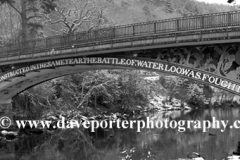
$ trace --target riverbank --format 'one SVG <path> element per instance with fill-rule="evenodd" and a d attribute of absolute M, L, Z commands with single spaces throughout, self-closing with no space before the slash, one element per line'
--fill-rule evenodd
<path fill-rule="evenodd" d="M 189 110 L 203 108 L 217 108 L 222 107 L 231 108 L 240 107 L 239 102 L 234 99 L 228 100 L 230 99 L 224 99 L 220 101 L 218 99 L 214 98 L 213 98 L 210 100 L 207 99 L 205 100 L 191 99 L 190 101 L 186 102 L 181 102 L 181 100 L 175 98 L 171 98 L 167 96 L 157 95 L 149 99 L 149 110 L 159 110 L 164 111 L 183 110 Z"/>
<path fill-rule="evenodd" d="M 149 108 L 152 108 L 157 109 L 163 111 L 181 110 L 190 110 L 193 108 L 189 107 L 189 106 L 186 102 L 182 103 L 181 102 L 181 101 L 175 98 L 171 98 L 171 99 L 165 96 L 164 96 L 159 95 L 154 97 L 149 100 L 150 104 L 149 102 Z"/>

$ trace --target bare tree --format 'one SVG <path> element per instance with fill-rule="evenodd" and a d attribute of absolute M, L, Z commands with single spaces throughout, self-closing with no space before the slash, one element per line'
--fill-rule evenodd
<path fill-rule="evenodd" d="M 106 25 L 106 20 L 105 16 L 106 8 L 105 4 L 100 0 L 59 0 L 53 12 L 48 13 L 44 15 L 46 20 L 45 20 L 44 24 L 48 30 L 52 31 L 58 34 L 61 33 L 67 34 L 71 34 L 77 31 L 89 30 L 100 27 L 104 25 Z"/>

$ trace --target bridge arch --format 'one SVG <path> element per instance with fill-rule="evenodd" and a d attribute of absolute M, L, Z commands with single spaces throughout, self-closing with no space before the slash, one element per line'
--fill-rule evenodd
<path fill-rule="evenodd" d="M 61 66 L 54 68 L 45 68 L 38 71 L 32 71 L 28 72 L 23 75 L 16 76 L 9 78 L 11 79 L 6 80 L 0 84 L 1 90 L 1 94 L 0 103 L 10 99 L 16 95 L 26 90 L 27 89 L 32 87 L 45 81 L 64 76 L 80 72 L 87 71 L 103 69 L 127 69 L 127 67 L 114 66 L 98 65 L 83 65 L 69 66 L 65 65 L 67 66 Z"/>
<path fill-rule="evenodd" d="M 40 83 L 44 81 L 48 80 L 62 76 L 79 72 L 84 71 L 103 69 L 138 69 L 164 73 L 179 76 L 190 79 L 213 86 L 228 91 L 237 95 L 240 95 L 240 83 L 222 76 L 217 75 L 213 73 L 200 69 L 193 68 L 182 65 L 175 63 L 159 60 L 161 59 L 155 59 L 134 57 L 116 57 L 79 57 L 47 61 L 34 63 L 17 68 L 12 69 L 4 74 L 0 75 L 0 102 L 9 101 L 12 97 L 30 87 Z"/>

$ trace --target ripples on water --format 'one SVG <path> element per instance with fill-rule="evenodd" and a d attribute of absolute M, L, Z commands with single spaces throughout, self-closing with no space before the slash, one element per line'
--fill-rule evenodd
<path fill-rule="evenodd" d="M 0 141 L 0 160 L 66 160 L 119 160 L 139 160 L 143 159 L 150 160 L 166 160 L 171 159 L 186 158 L 189 153 L 194 152 L 198 152 L 208 160 L 221 160 L 225 158 L 236 149 L 238 141 L 240 141 L 240 130 L 227 128 L 223 133 L 219 130 L 211 129 L 206 133 L 204 133 L 200 130 L 192 129 L 182 133 L 178 132 L 177 129 L 145 129 L 138 133 L 133 129 L 116 129 L 104 131 L 99 129 L 96 133 L 88 133 L 90 132 L 74 129 L 73 130 L 57 131 L 51 133 L 27 136 L 14 142 L 8 142 Z M 161 113 L 157 113 L 150 116 L 153 120 L 173 119 L 178 120 L 211 120 L 211 117 L 216 117 L 217 120 L 229 120 L 230 125 L 234 121 L 240 119 L 239 114 L 239 109 L 231 109 L 213 109 L 197 110 L 185 112 L 178 111 Z"/>

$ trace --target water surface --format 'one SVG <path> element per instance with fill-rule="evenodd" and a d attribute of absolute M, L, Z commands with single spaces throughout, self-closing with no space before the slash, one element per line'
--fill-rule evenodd
<path fill-rule="evenodd" d="M 224 133 L 217 129 L 210 129 L 204 134 L 201 129 L 187 129 L 185 132 L 181 133 L 176 129 L 145 129 L 138 133 L 137 134 L 136 129 L 125 129 L 99 130 L 95 133 L 90 133 L 86 130 L 81 130 L 77 129 L 58 131 L 43 133 L 33 133 L 13 142 L 6 142 L 1 139 L 0 146 L 0 160 L 8 158 L 14 160 L 85 160 L 113 160 L 117 159 L 126 160 L 146 160 L 152 160 L 156 159 L 165 160 L 171 159 L 186 158 L 189 153 L 194 152 L 198 152 L 208 160 L 221 160 L 225 158 L 237 148 L 237 144 L 240 139 L 240 133 L 238 129 L 229 129 L 228 126 Z M 187 111 L 160 112 L 148 115 L 154 121 L 167 119 L 174 120 L 211 120 L 213 116 L 218 120 L 229 120 L 229 124 L 232 124 L 236 120 L 240 119 L 239 114 L 240 109 L 234 108 L 220 108 L 218 109 L 210 109 Z"/>

